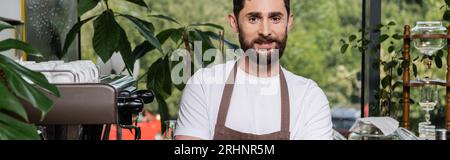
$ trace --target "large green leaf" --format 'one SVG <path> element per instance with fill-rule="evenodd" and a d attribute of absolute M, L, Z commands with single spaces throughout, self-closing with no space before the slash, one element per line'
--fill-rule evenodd
<path fill-rule="evenodd" d="M 162 31 L 159 33 L 158 32 L 157 39 L 162 43 L 160 44 L 164 44 L 168 39 L 169 38 L 173 37 L 177 37 L 183 33 L 178 29 L 170 28 L 172 29 L 169 29 Z"/>
<path fill-rule="evenodd" d="M 4 30 L 5 29 L 13 29 L 14 27 L 8 24 L 4 23 L 0 21 L 0 32 Z"/>
<path fill-rule="evenodd" d="M 444 20 L 449 21 L 450 21 L 450 10 L 446 10 L 444 13 L 443 18 Z"/>
<path fill-rule="evenodd" d="M 42 57 L 42 56 L 39 51 L 35 49 L 30 45 L 24 42 L 18 40 L 12 39 L 5 39 L 7 40 L 0 41 L 0 52 L 5 51 L 12 49 L 17 49 L 21 50 L 25 52 L 29 55 L 35 56 L 38 57 Z"/>
<path fill-rule="evenodd" d="M 28 102 L 33 106 L 41 110 L 43 112 L 42 113 L 41 117 L 44 118 L 46 114 L 50 111 L 54 104 L 51 99 L 50 99 L 34 86 L 30 84 L 29 84 L 19 75 L 7 68 L 3 68 L 4 71 L 6 75 L 7 83 L 13 93 L 22 99 Z"/>
<path fill-rule="evenodd" d="M 155 49 L 156 48 L 147 41 L 144 41 L 144 42 L 136 46 L 132 54 L 133 55 L 135 56 L 135 59 L 139 59 L 141 58 L 147 53 Z M 164 44 L 167 40 L 169 37 L 173 35 L 176 29 L 170 29 L 162 31 L 155 37 L 158 39 L 161 44 Z"/>
<path fill-rule="evenodd" d="M 190 33 L 191 36 L 194 35 L 195 39 L 195 40 L 199 40 L 202 41 L 203 45 L 207 45 L 205 46 L 204 47 L 203 53 L 204 52 L 208 49 L 210 49 L 215 48 L 215 47 L 208 35 L 204 32 L 200 30 L 196 29 L 194 29 L 193 32 L 191 32 Z M 191 34 L 193 33 L 195 34 Z"/>
<path fill-rule="evenodd" d="M 136 46 L 132 53 L 135 57 L 135 59 L 139 59 L 141 58 L 147 53 L 155 49 L 156 48 L 152 46 L 148 41 L 145 41 L 140 44 Z"/>
<path fill-rule="evenodd" d="M 221 26 L 216 24 L 210 23 L 195 23 L 188 26 L 192 27 L 196 27 L 201 26 L 212 27 L 218 29 L 223 30 L 225 29 Z"/>
<path fill-rule="evenodd" d="M 442 68 L 443 66 L 442 60 L 441 57 L 436 56 L 434 57 L 435 63 L 437 68 Z"/>
<path fill-rule="evenodd" d="M 38 140 L 39 136 L 36 129 L 34 125 L 28 124 L 15 119 L 7 115 L 0 112 L 0 140 Z"/>
<path fill-rule="evenodd" d="M 158 112 L 160 113 L 161 119 L 161 132 L 164 133 L 166 128 L 165 120 L 169 120 L 169 115 L 168 106 L 166 102 L 165 103 L 165 99 L 161 96 L 162 95 L 156 94 L 156 99 L 158 103 Z"/>
<path fill-rule="evenodd" d="M 47 92 L 58 97 L 60 96 L 58 89 L 54 85 L 50 84 L 43 74 L 39 73 L 40 72 L 35 72 L 17 63 L 11 59 L 5 56 L 0 54 L 0 67 L 3 66 L 2 68 L 6 69 L 10 68 L 12 70 L 21 77 L 26 79 L 30 81 L 41 88 L 42 89 Z"/>
<path fill-rule="evenodd" d="M 78 7 L 78 16 L 80 16 L 80 18 L 83 14 L 92 9 L 95 8 L 100 1 L 101 0 L 79 0 Z"/>
<path fill-rule="evenodd" d="M 133 16 L 125 14 L 122 14 L 118 15 L 126 18 L 131 20 L 130 21 L 134 21 L 133 20 L 137 21 L 138 21 L 148 28 L 153 35 L 155 34 L 154 31 L 155 33 L 155 28 L 153 24 L 154 23 L 149 22 Z M 130 19 L 134 19 L 132 20 Z"/>
<path fill-rule="evenodd" d="M 67 35 L 65 40 L 63 49 L 61 57 L 58 58 L 62 58 L 67 52 L 68 48 L 69 48 L 76 37 L 76 36 L 80 31 L 81 27 L 86 23 L 93 19 L 94 18 L 98 17 L 96 16 L 89 18 L 82 21 L 77 22 L 71 29 Z"/>
<path fill-rule="evenodd" d="M 387 40 L 390 36 L 386 34 L 384 34 L 380 36 L 380 43 L 382 43 Z"/>
<path fill-rule="evenodd" d="M 0 110 L 6 110 L 14 113 L 20 116 L 26 120 L 27 122 L 28 120 L 27 114 L 25 110 L 22 106 L 19 100 L 12 94 L 11 93 L 3 83 L 0 83 L 0 95 L 2 95 L 2 98 L 0 98 Z"/>
<path fill-rule="evenodd" d="M 130 72 L 133 72 L 134 70 L 134 66 L 135 60 L 134 56 L 131 51 L 131 45 L 126 34 L 126 33 L 123 28 L 120 28 L 120 42 L 117 50 L 119 50 L 123 60 L 125 63 Z"/>
<path fill-rule="evenodd" d="M 120 27 L 119 25 L 114 18 L 114 14 L 112 10 L 107 10 L 102 13 L 94 22 L 94 28 L 93 45 L 94 49 L 97 54 L 102 60 L 103 62 L 107 62 L 111 57 L 118 47 L 117 47 L 120 42 Z"/>
<path fill-rule="evenodd" d="M 178 22 L 178 21 L 171 17 L 163 15 L 148 15 L 151 17 L 161 19 L 170 21 L 180 25 L 182 24 Z"/>
<path fill-rule="evenodd" d="M 202 58 L 204 58 L 204 54 L 210 49 L 214 49 L 216 48 L 207 34 L 202 31 L 195 29 L 194 30 L 189 32 L 189 35 L 191 43 L 194 43 L 194 49 L 195 55 L 194 53 L 194 58 L 198 60 L 194 61 L 195 62 L 202 62 L 201 67 L 203 67 L 207 66 L 215 61 L 214 59 L 207 61 Z M 203 48 L 198 48 L 198 46 L 195 46 L 194 40 L 195 41 L 201 41 L 202 47 Z M 214 58 L 216 58 L 216 56 L 211 57 Z"/>
<path fill-rule="evenodd" d="M 128 15 L 121 15 L 123 16 L 130 20 L 135 26 L 138 30 L 150 44 L 151 44 L 163 54 L 164 53 L 161 47 L 161 43 L 159 41 L 154 35 L 154 31 L 150 28 L 149 29 L 148 24 L 152 24 L 150 23 L 135 17 Z"/>
<path fill-rule="evenodd" d="M 216 40 L 220 40 L 221 39 L 220 35 L 217 34 L 217 33 L 210 31 L 206 31 L 205 34 L 206 34 L 212 38 Z M 231 42 L 225 39 L 224 40 L 224 44 L 226 44 L 229 48 L 234 49 L 239 49 L 239 46 L 238 45 Z"/>
<path fill-rule="evenodd" d="M 141 6 L 146 7 L 148 8 L 147 4 L 143 1 L 145 0 L 125 0 L 127 1 Z"/>
<path fill-rule="evenodd" d="M 168 97 L 172 92 L 172 86 L 171 73 L 169 63 L 169 59 L 166 55 L 166 58 L 161 58 L 154 62 L 150 68 L 149 67 L 147 78 L 147 88 L 154 91 L 159 94 L 160 94 L 164 97 Z"/>

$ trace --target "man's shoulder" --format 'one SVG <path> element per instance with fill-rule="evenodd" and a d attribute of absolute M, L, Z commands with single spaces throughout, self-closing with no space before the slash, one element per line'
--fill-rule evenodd
<path fill-rule="evenodd" d="M 229 61 L 227 62 L 222 64 L 218 64 L 203 68 L 197 70 L 191 78 L 189 84 L 191 81 L 191 83 L 195 82 L 204 84 L 215 83 L 224 83 L 229 73 L 234 65 L 235 61 Z"/>
<path fill-rule="evenodd" d="M 317 83 L 313 80 L 296 74 L 291 72 L 284 68 L 282 68 L 284 74 L 285 74 L 288 85 L 292 85 L 292 87 L 306 87 L 308 88 L 313 87 L 318 87 Z"/>

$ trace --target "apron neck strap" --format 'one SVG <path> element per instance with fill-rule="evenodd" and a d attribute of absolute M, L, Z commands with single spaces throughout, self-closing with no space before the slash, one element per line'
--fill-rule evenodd
<path fill-rule="evenodd" d="M 224 89 L 220 105 L 217 120 L 217 126 L 222 127 L 224 127 L 228 113 L 228 112 L 233 91 L 237 73 L 238 65 L 238 63 L 235 63 L 231 73 L 228 78 L 226 83 Z M 281 132 L 289 132 L 290 124 L 290 109 L 288 88 L 286 80 L 283 72 L 280 67 L 280 79 L 281 101 Z"/>

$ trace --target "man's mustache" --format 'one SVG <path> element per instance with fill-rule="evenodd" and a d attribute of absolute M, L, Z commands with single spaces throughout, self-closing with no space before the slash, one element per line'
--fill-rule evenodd
<path fill-rule="evenodd" d="M 259 37 L 251 42 L 252 46 L 253 45 L 256 43 L 260 44 L 265 43 L 271 43 L 276 42 L 277 44 L 276 48 L 277 46 L 278 48 L 281 43 L 281 41 L 277 39 L 271 37 L 267 37 L 259 36 Z"/>

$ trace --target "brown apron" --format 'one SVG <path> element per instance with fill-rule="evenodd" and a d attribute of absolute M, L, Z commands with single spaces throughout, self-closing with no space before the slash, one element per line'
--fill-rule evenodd
<path fill-rule="evenodd" d="M 258 135 L 240 132 L 229 128 L 225 126 L 226 120 L 233 91 L 235 79 L 237 72 L 237 63 L 233 66 L 232 75 L 230 74 L 224 88 L 217 119 L 214 136 L 214 140 L 290 140 L 290 133 L 289 129 L 290 125 L 290 115 L 289 96 L 288 89 L 285 77 L 281 69 L 279 73 L 280 75 L 281 104 L 281 130 L 277 132 L 262 135 Z"/>

